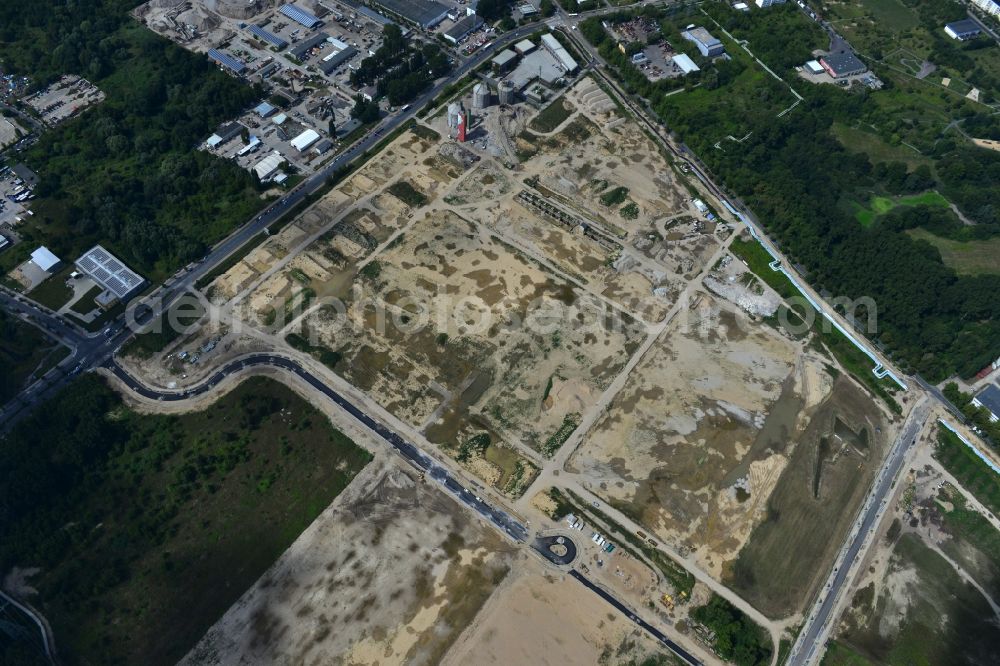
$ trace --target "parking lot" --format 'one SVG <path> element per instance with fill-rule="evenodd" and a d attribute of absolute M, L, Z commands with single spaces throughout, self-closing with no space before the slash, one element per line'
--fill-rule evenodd
<path fill-rule="evenodd" d="M 54 126 L 76 115 L 88 107 L 101 102 L 105 97 L 104 93 L 88 81 L 74 75 L 65 75 L 60 80 L 35 94 L 25 98 L 23 101 L 40 115 L 44 123 L 50 126 Z"/>
<path fill-rule="evenodd" d="M 16 241 L 16 229 L 30 213 L 25 206 L 32 196 L 31 191 L 27 184 L 8 167 L 2 167 L 0 171 L 0 230 L 11 244 Z"/>

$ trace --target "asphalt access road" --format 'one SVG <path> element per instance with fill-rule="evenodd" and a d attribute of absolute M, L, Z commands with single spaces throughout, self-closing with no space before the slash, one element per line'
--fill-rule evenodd
<path fill-rule="evenodd" d="M 700 662 L 692 655 L 671 640 L 664 634 L 628 609 L 623 603 L 602 588 L 592 582 L 578 571 L 574 569 L 568 573 L 575 578 L 625 615 L 640 627 L 652 635 L 672 652 L 692 666 L 700 666 Z"/>
<path fill-rule="evenodd" d="M 427 474 L 459 499 L 517 542 L 525 542 L 528 536 L 528 529 L 503 510 L 493 506 L 465 486 L 447 470 L 412 444 L 371 417 L 325 383 L 294 361 L 284 357 L 271 354 L 256 354 L 227 364 L 199 386 L 182 392 L 160 392 L 144 385 L 110 359 L 105 366 L 132 391 L 148 399 L 169 402 L 181 401 L 207 393 L 226 377 L 231 374 L 252 366 L 270 366 L 282 368 L 293 373 L 324 395 L 393 447 L 403 458 Z"/>
<path fill-rule="evenodd" d="M 831 614 L 842 589 L 852 571 L 852 566 L 877 518 L 887 495 L 903 464 L 906 452 L 914 442 L 925 422 L 927 409 L 919 405 L 913 411 L 891 452 L 878 477 L 873 499 L 868 506 L 861 519 L 861 524 L 849 546 L 847 552 L 835 574 L 833 582 L 818 612 L 806 627 L 796 650 L 786 663 L 790 666 L 804 665 L 810 662 L 819 646 L 818 641 L 831 618 Z"/>
<path fill-rule="evenodd" d="M 577 552 L 577 548 L 574 542 L 569 538 L 561 535 L 544 536 L 537 536 L 532 546 L 547 559 L 557 565 L 568 565 L 576 558 Z M 551 550 L 552 546 L 561 545 L 567 550 L 565 555 L 560 556 Z"/>

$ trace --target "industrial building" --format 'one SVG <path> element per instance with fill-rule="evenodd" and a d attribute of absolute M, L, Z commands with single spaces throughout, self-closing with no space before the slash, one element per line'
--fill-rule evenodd
<path fill-rule="evenodd" d="M 804 66 L 808 73 L 813 75 L 817 75 L 822 74 L 825 70 L 818 60 L 813 59 L 806 62 Z"/>
<path fill-rule="evenodd" d="M 836 79 L 863 73 L 867 70 L 867 66 L 850 51 L 841 52 L 827 55 L 820 58 L 820 63 L 830 76 Z"/>
<path fill-rule="evenodd" d="M 322 58 L 318 65 L 323 72 L 328 75 L 340 66 L 355 56 L 359 52 L 352 46 L 344 44 L 345 48 L 337 49 L 335 44 L 335 50 Z"/>
<path fill-rule="evenodd" d="M 430 30 L 446 19 L 449 11 L 447 7 L 433 0 L 370 0 L 370 2 L 391 16 L 396 16 L 408 23 L 425 30 Z"/>
<path fill-rule="evenodd" d="M 944 31 L 953 39 L 964 41 L 973 39 L 982 33 L 982 27 L 975 21 L 969 18 L 946 24 Z"/>
<path fill-rule="evenodd" d="M 704 27 L 695 27 L 684 31 L 681 34 L 684 39 L 695 44 L 701 54 L 705 57 L 715 57 L 724 54 L 724 47 L 720 41 L 709 33 Z"/>
<path fill-rule="evenodd" d="M 279 13 L 307 28 L 311 29 L 323 23 L 317 17 L 294 5 L 286 4 L 279 7 Z"/>
<path fill-rule="evenodd" d="M 546 50 L 535 50 L 522 58 L 515 69 L 507 75 L 506 80 L 515 91 L 523 91 L 529 84 L 537 79 L 549 86 L 553 86 L 564 76 L 563 71 L 555 57 Z"/>
<path fill-rule="evenodd" d="M 94 300 L 101 306 L 106 308 L 117 301 L 123 301 L 138 292 L 144 283 L 144 279 L 128 268 L 119 260 L 100 245 L 96 245 L 82 256 L 75 263 L 77 268 L 96 282 L 104 291 Z"/>
<path fill-rule="evenodd" d="M 547 33 L 541 36 L 542 45 L 558 62 L 564 71 L 568 74 L 574 73 L 577 69 L 578 65 L 558 40 L 552 33 Z"/>
<path fill-rule="evenodd" d="M 972 404 L 978 407 L 984 408 L 990 412 L 991 421 L 995 422 L 1000 421 L 1000 389 L 994 384 L 990 384 L 977 394 L 972 400 Z"/>
<path fill-rule="evenodd" d="M 237 59 L 223 52 L 216 49 L 211 49 L 207 52 L 208 58 L 218 65 L 227 69 L 232 73 L 238 76 L 243 74 L 246 69 L 245 64 Z"/>
<path fill-rule="evenodd" d="M 524 39 L 516 43 L 513 48 L 514 48 L 515 52 L 522 56 L 527 54 L 531 52 L 535 49 L 536 45 L 528 39 Z"/>
<path fill-rule="evenodd" d="M 760 8 L 766 8 L 778 4 L 782 4 L 787 0 L 756 0 L 756 5 Z"/>
<path fill-rule="evenodd" d="M 264 182 L 274 175 L 285 162 L 285 160 L 279 151 L 275 151 L 265 157 L 252 168 L 259 181 Z"/>
<path fill-rule="evenodd" d="M 1000 1 L 996 0 L 971 0 L 972 5 L 990 15 L 1000 17 Z"/>
<path fill-rule="evenodd" d="M 255 24 L 250 24 L 247 29 L 249 33 L 264 42 L 274 47 L 279 50 L 283 50 L 288 46 L 288 42 L 279 36 L 272 33 Z"/>
<path fill-rule="evenodd" d="M 468 15 L 443 33 L 443 37 L 452 44 L 457 44 L 471 33 L 479 28 L 484 24 L 483 19 L 474 14 Z"/>
<path fill-rule="evenodd" d="M 41 246 L 31 253 L 31 260 L 38 268 L 47 273 L 51 273 L 61 264 L 61 260 L 45 246 Z"/>
<path fill-rule="evenodd" d="M 315 130 L 310 128 L 304 131 L 290 141 L 290 144 L 301 153 L 306 150 L 320 139 L 320 135 Z"/>
<path fill-rule="evenodd" d="M 215 148 L 242 134 L 245 129 L 240 123 L 230 122 L 219 126 L 206 142 L 206 145 L 210 148 Z"/>
<path fill-rule="evenodd" d="M 316 47 L 325 42 L 329 39 L 329 35 L 325 32 L 321 32 L 303 41 L 290 50 L 289 54 L 301 61 L 308 51 Z"/>
<path fill-rule="evenodd" d="M 688 56 L 682 53 L 679 53 L 672 56 L 672 61 L 685 75 L 694 72 L 700 71 L 700 69 L 694 61 Z"/>
<path fill-rule="evenodd" d="M 516 63 L 518 56 L 515 52 L 509 49 L 505 49 L 491 60 L 494 72 L 501 74 L 505 73 L 511 70 Z"/>
<path fill-rule="evenodd" d="M 261 118 L 267 118 L 274 114 L 278 110 L 275 106 L 266 101 L 264 101 L 254 108 L 253 112 Z"/>

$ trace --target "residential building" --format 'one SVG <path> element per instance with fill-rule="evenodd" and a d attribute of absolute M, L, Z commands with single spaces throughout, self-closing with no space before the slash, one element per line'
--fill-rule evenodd
<path fill-rule="evenodd" d="M 1000 1 L 996 0 L 971 0 L 972 5 L 990 15 L 1000 17 Z"/>

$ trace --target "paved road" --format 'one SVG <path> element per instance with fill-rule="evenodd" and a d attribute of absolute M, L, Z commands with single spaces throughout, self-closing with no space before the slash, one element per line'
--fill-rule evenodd
<path fill-rule="evenodd" d="M 549 536 L 536 536 L 532 546 L 547 559 L 554 564 L 563 566 L 571 564 L 575 559 L 578 551 L 575 542 L 568 537 L 561 535 L 553 535 Z M 565 547 L 566 553 L 561 556 L 553 552 L 552 548 L 558 545 Z"/>
<path fill-rule="evenodd" d="M 845 587 L 853 578 L 855 561 L 865 545 L 867 538 L 881 515 L 886 499 L 903 465 L 906 453 L 915 442 L 929 415 L 928 401 L 924 400 L 917 404 L 912 411 L 884 463 L 855 525 L 855 530 L 840 558 L 829 582 L 809 617 L 786 663 L 790 666 L 798 666 L 807 664 L 820 655 L 829 623 L 835 619 L 831 616 Z"/>
<path fill-rule="evenodd" d="M 652 635 L 672 652 L 692 666 L 700 666 L 701 662 L 692 655 L 670 639 L 662 632 L 635 614 L 616 598 L 602 588 L 595 584 L 575 569 L 569 572 L 571 576 L 580 581 L 583 585 L 597 594 L 640 627 Z"/>
<path fill-rule="evenodd" d="M 528 540 L 528 529 L 505 511 L 490 504 L 465 486 L 447 469 L 425 454 L 416 446 L 364 412 L 320 379 L 306 370 L 294 360 L 273 354 L 260 353 L 239 359 L 226 365 L 197 387 L 181 391 L 159 391 L 147 387 L 111 359 L 103 364 L 132 391 L 148 399 L 168 402 L 183 401 L 209 392 L 227 376 L 253 366 L 269 366 L 281 368 L 298 376 L 314 389 L 328 398 L 385 441 L 405 459 L 439 483 L 449 492 L 518 543 Z"/>

